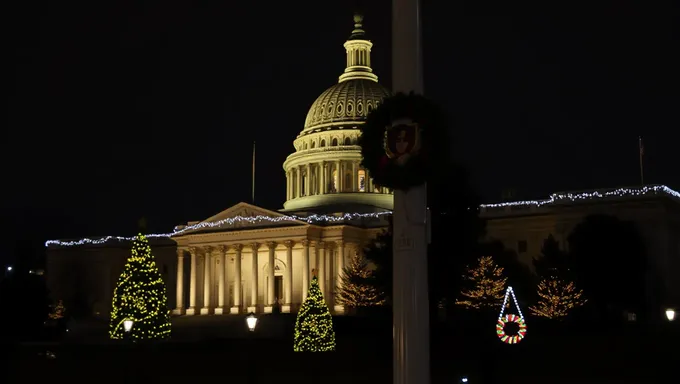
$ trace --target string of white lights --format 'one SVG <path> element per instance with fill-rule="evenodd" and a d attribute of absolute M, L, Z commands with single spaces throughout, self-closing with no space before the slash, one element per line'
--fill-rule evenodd
<path fill-rule="evenodd" d="M 498 318 L 499 322 L 502 318 L 507 304 L 508 298 L 511 295 L 516 308 L 521 319 L 524 320 L 524 317 L 518 304 L 515 296 L 513 288 L 509 286 L 506 291 L 503 302 L 502 307 Z"/>
<path fill-rule="evenodd" d="M 323 223 L 341 222 L 367 218 L 379 218 L 385 215 L 391 215 L 391 210 L 386 212 L 366 213 L 347 213 L 340 215 L 318 215 L 316 214 L 304 217 L 300 216 L 292 215 L 277 216 L 275 217 L 263 215 L 251 216 L 238 216 L 210 222 L 202 222 L 177 229 L 171 233 L 147 234 L 146 237 L 164 238 L 168 238 L 182 234 L 190 231 L 211 228 L 220 228 L 233 225 L 237 223 L 247 223 L 254 224 L 264 222 L 278 223 L 279 222 L 290 222 Z M 103 244 L 110 241 L 132 241 L 135 237 L 111 236 L 106 236 L 99 238 L 85 238 L 78 240 L 69 241 L 51 240 L 46 241 L 45 246 L 64 246 L 69 247 L 74 246 Z"/>
<path fill-rule="evenodd" d="M 549 199 L 507 202 L 491 204 L 482 204 L 479 208 L 494 208 L 520 206 L 533 206 L 538 207 L 567 201 L 574 202 L 599 198 L 628 197 L 663 194 L 680 199 L 680 193 L 664 185 L 656 185 L 636 188 L 623 188 L 602 192 L 598 191 L 578 193 L 556 193 L 551 195 Z M 148 234 L 147 237 L 160 237 L 169 238 L 189 231 L 206 228 L 219 228 L 241 222 L 251 223 L 268 222 L 289 222 L 300 221 L 309 223 L 328 222 L 339 222 L 362 218 L 376 218 L 393 213 L 388 211 L 375 213 L 348 213 L 341 215 L 311 215 L 306 217 L 291 215 L 278 216 L 274 217 L 262 215 L 248 217 L 238 216 L 213 222 L 203 222 L 178 229 L 170 233 Z M 109 241 L 131 241 L 135 237 L 111 236 L 97 238 L 86 238 L 70 241 L 50 240 L 46 241 L 45 246 L 74 246 L 104 244 Z"/>
<path fill-rule="evenodd" d="M 536 200 L 518 201 L 488 204 L 482 204 L 480 208 L 494 208 L 520 206 L 536 206 L 536 207 L 563 202 L 575 202 L 585 200 L 590 200 L 600 198 L 625 197 L 629 197 L 664 194 L 676 198 L 680 198 L 680 192 L 674 190 L 664 185 L 656 185 L 652 186 L 647 186 L 636 188 L 620 188 L 613 190 L 601 192 L 599 191 L 576 193 L 556 193 L 551 195 L 548 199 L 542 200 Z"/>

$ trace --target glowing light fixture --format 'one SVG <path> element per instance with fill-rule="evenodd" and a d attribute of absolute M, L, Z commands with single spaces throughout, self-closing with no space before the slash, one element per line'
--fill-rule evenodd
<path fill-rule="evenodd" d="M 255 330 L 258 320 L 254 313 L 251 313 L 246 317 L 246 321 L 249 331 L 253 332 Z"/>
<path fill-rule="evenodd" d="M 123 321 L 124 331 L 127 333 L 129 333 L 133 327 L 134 321 L 130 319 L 127 319 Z"/>
<path fill-rule="evenodd" d="M 674 321 L 675 317 L 675 310 L 671 308 L 669 308 L 665 310 L 666 317 L 668 320 L 669 321 Z"/>

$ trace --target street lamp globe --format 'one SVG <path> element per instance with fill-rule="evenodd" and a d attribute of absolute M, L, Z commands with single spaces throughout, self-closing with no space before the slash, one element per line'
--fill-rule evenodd
<path fill-rule="evenodd" d="M 246 318 L 246 321 L 249 331 L 253 332 L 255 330 L 257 323 L 258 320 L 254 313 L 250 313 Z"/>
<path fill-rule="evenodd" d="M 124 331 L 127 333 L 129 333 L 133 327 L 134 321 L 130 319 L 126 319 L 123 321 Z"/>
<path fill-rule="evenodd" d="M 665 310 L 666 317 L 668 320 L 669 321 L 674 321 L 675 317 L 675 310 L 671 308 L 669 308 Z"/>

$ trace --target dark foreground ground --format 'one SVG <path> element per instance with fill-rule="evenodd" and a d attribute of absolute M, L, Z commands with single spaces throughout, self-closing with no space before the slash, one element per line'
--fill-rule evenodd
<path fill-rule="evenodd" d="M 171 341 L 152 345 L 129 345 L 107 342 L 105 326 L 96 324 L 75 324 L 62 343 L 24 345 L 9 355 L 7 374 L 0 382 L 35 383 L 57 382 L 72 383 L 187 383 L 203 381 L 237 383 L 392 383 L 391 324 L 367 319 L 347 317 L 334 319 L 338 350 L 332 353 L 304 354 L 292 353 L 292 331 L 294 318 L 282 315 L 262 316 L 254 335 L 246 331 L 243 317 L 180 318 L 173 320 L 173 337 Z M 461 376 L 469 376 L 469 383 L 580 383 L 663 383 L 676 381 L 680 360 L 678 327 L 661 326 L 645 329 L 630 327 L 602 330 L 567 331 L 553 327 L 533 326 L 529 323 L 527 338 L 516 346 L 503 345 L 495 336 L 493 324 L 479 328 L 456 326 L 437 330 L 433 343 L 433 383 L 458 383 Z M 39 354 L 49 350 L 57 356 L 49 360 Z"/>

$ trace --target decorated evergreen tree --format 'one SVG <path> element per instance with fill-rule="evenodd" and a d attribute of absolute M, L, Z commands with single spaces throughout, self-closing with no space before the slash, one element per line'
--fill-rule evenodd
<path fill-rule="evenodd" d="M 314 269 L 312 281 L 309 288 L 307 297 L 300 308 L 295 325 L 294 338 L 294 352 L 326 352 L 335 350 L 335 335 L 333 327 L 331 314 L 321 292 L 315 270 Z"/>
<path fill-rule="evenodd" d="M 52 310 L 49 314 L 49 319 L 54 320 L 58 320 L 64 318 L 65 310 L 65 308 L 63 304 L 63 300 L 58 300 L 57 304 L 54 306 Z"/>
<path fill-rule="evenodd" d="M 555 277 L 542 278 L 539 282 L 537 292 L 539 300 L 536 306 L 529 307 L 533 315 L 553 319 L 563 319 L 573 310 L 584 305 L 588 301 L 582 298 L 583 291 L 576 289 L 573 282 L 569 282 Z"/>
<path fill-rule="evenodd" d="M 463 274 L 464 284 L 468 286 L 460 292 L 460 298 L 456 301 L 456 305 L 461 305 L 468 309 L 484 309 L 497 308 L 502 305 L 507 278 L 503 276 L 503 269 L 495 264 L 492 257 L 489 256 L 479 257 L 477 265 L 473 268 L 468 266 L 465 276 Z"/>
<path fill-rule="evenodd" d="M 140 233 L 133 242 L 131 257 L 128 260 L 121 275 L 114 291 L 110 327 L 110 338 L 115 339 L 129 338 L 133 340 L 147 340 L 162 339 L 170 337 L 171 327 L 167 305 L 166 288 L 151 251 L 147 238 Z M 133 320 L 133 325 L 129 335 L 125 335 L 124 326 L 124 320 Z"/>
<path fill-rule="evenodd" d="M 343 269 L 341 276 L 341 284 L 337 291 L 337 303 L 349 308 L 365 307 L 381 305 L 385 303 L 384 295 L 372 284 L 369 283 L 373 273 L 368 269 L 368 264 L 365 258 L 357 253 L 352 258 L 350 264 Z"/>

